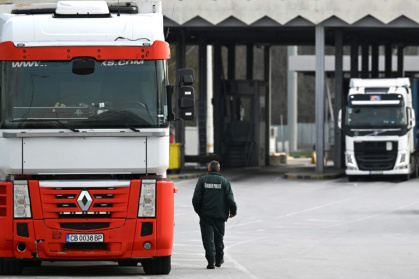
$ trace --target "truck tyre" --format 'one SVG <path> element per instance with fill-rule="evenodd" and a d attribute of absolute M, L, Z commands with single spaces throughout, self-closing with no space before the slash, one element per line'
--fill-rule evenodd
<path fill-rule="evenodd" d="M 171 256 L 167 256 L 163 257 L 159 257 L 151 260 L 146 260 L 142 262 L 142 265 L 145 273 L 149 275 L 166 275 L 170 273 L 171 269 Z"/>
<path fill-rule="evenodd" d="M 408 181 L 410 178 L 410 174 L 405 174 L 407 175 L 402 175 L 401 177 L 401 181 Z"/>
<path fill-rule="evenodd" d="M 0 258 L 0 275 L 18 275 L 22 273 L 23 269 L 23 265 L 21 261 L 11 260 L 9 260 L 4 258 Z"/>
<path fill-rule="evenodd" d="M 42 265 L 42 261 L 23 261 L 24 268 L 25 267 L 40 267 Z"/>
<path fill-rule="evenodd" d="M 416 156 L 412 156 L 411 160 L 412 168 L 413 166 L 412 178 L 417 178 L 419 177 L 418 162 L 418 157 Z"/>
<path fill-rule="evenodd" d="M 350 182 L 354 182 L 358 180 L 358 178 L 359 177 L 350 175 L 349 177 L 348 175 L 348 179 Z"/>

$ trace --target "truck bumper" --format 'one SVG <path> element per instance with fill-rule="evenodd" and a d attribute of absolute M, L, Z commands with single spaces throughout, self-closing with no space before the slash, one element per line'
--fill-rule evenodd
<path fill-rule="evenodd" d="M 48 226 L 46 220 L 14 221 L 13 251 L 15 258 L 25 258 L 45 260 L 112 260 L 134 258 L 151 258 L 157 255 L 162 255 L 161 251 L 157 251 L 156 240 L 156 224 L 155 220 L 139 220 L 127 219 L 121 227 L 107 230 L 97 230 L 91 231 L 54 229 Z M 103 234 L 103 242 L 94 242 L 72 243 L 66 241 L 67 234 Z M 106 219 L 102 221 L 106 224 Z"/>
<path fill-rule="evenodd" d="M 345 170 L 346 175 L 351 176 L 365 176 L 384 175 L 390 175 L 388 176 L 395 175 L 406 175 L 410 173 L 410 168 L 406 169 L 391 170 L 381 171 L 370 171 L 350 170 Z"/>

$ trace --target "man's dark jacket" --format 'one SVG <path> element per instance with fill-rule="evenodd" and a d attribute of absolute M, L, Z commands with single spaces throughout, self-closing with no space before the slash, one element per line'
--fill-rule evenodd
<path fill-rule="evenodd" d="M 203 176 L 198 179 L 192 200 L 195 212 L 199 215 L 227 220 L 229 216 L 229 214 L 236 215 L 237 211 L 237 207 L 235 202 L 234 197 L 229 181 L 217 172 L 209 172 L 208 174 Z"/>

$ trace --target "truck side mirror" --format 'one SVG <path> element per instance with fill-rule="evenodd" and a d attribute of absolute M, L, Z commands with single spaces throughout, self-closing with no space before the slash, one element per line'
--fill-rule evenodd
<path fill-rule="evenodd" d="M 172 98 L 174 91 L 174 87 L 172 85 L 168 85 L 166 86 L 167 94 L 167 98 L 168 116 L 168 121 L 172 121 L 175 120 L 175 116 L 173 112 L 172 102 Z"/>
<path fill-rule="evenodd" d="M 411 129 L 414 125 L 415 127 L 415 123 L 414 110 L 410 108 L 407 108 L 407 129 Z"/>
<path fill-rule="evenodd" d="M 184 120 L 190 120 L 194 119 L 195 113 L 194 104 L 195 106 L 194 93 L 194 88 L 192 87 L 181 87 L 179 93 L 178 105 L 180 109 L 180 118 Z"/>
<path fill-rule="evenodd" d="M 180 86 L 184 85 L 189 86 L 187 85 L 192 85 L 194 81 L 194 70 L 190 68 L 186 68 L 184 69 L 179 69 L 179 80 Z"/>
<path fill-rule="evenodd" d="M 194 92 L 194 88 L 187 85 L 192 85 L 194 81 L 194 69 L 179 69 L 179 92 L 178 107 L 180 110 L 180 118 L 184 120 L 190 120 L 194 119 L 195 115 L 195 105 Z"/>

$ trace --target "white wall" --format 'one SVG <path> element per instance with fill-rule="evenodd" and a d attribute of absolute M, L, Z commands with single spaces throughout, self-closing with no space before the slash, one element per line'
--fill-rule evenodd
<path fill-rule="evenodd" d="M 185 155 L 193 156 L 194 155 L 198 155 L 199 153 L 199 142 L 198 127 L 185 127 Z"/>
<path fill-rule="evenodd" d="M 313 147 L 316 141 L 316 127 L 315 123 L 298 123 L 297 128 L 297 150 L 312 150 Z M 199 153 L 198 127 L 185 127 L 185 133 L 186 137 L 185 144 L 185 155 L 198 155 Z M 282 135 L 282 129 L 281 129 L 280 125 L 271 125 L 277 128 L 277 132 L 276 143 L 289 140 L 287 136 L 288 134 L 288 126 L 284 124 L 283 129 L 284 132 Z M 327 122 L 325 125 L 325 146 L 327 146 L 329 138 L 329 126 Z M 281 150 L 274 150 L 279 153 Z M 277 144 L 275 144 L 275 149 L 276 149 Z M 284 139 L 283 136 L 284 133 L 285 137 Z"/>

